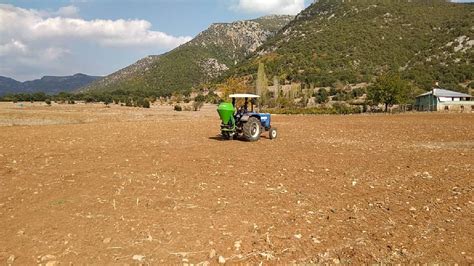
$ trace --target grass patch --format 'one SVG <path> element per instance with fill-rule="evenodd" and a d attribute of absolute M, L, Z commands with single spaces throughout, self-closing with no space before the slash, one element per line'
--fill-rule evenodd
<path fill-rule="evenodd" d="M 56 199 L 58 200 L 54 200 L 50 202 L 50 205 L 55 206 L 61 206 L 66 204 L 67 202 L 67 200 L 63 199 Z"/>

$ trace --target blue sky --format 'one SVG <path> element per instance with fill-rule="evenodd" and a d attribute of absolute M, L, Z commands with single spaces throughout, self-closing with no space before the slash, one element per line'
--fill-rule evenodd
<path fill-rule="evenodd" d="M 214 22 L 229 22 L 246 19 L 250 19 L 269 14 L 296 14 L 313 0 L 0 0 L 0 76 L 8 76 L 21 81 L 34 79 L 46 75 L 70 75 L 78 72 L 93 75 L 107 75 L 134 62 L 147 55 L 166 52 L 189 40 Z"/>
<path fill-rule="evenodd" d="M 59 1 L 47 0 L 43 1 L 39 0 L 12 0 L 8 1 L 0 0 L 0 2 L 7 3 L 23 8 L 54 11 L 62 7 L 72 5 L 78 7 L 81 18 L 86 20 L 99 19 L 141 19 L 146 20 L 152 23 L 153 29 L 177 35 L 182 35 L 193 36 L 209 26 L 212 22 L 229 22 L 242 19 L 250 18 L 254 18 L 257 13 L 243 12 L 232 8 L 238 1 L 220 0 L 120 0 L 116 1 L 112 0 L 74 0 L 70 1 L 66 0 Z"/>
<path fill-rule="evenodd" d="M 106 75 L 129 65 L 150 54 L 160 54 L 170 50 L 189 40 L 214 22 L 230 22 L 238 20 L 255 18 L 264 15 L 277 13 L 284 14 L 288 13 L 296 14 L 311 2 L 304 0 L 97 0 L 0 0 L 0 76 L 7 76 L 21 81 L 39 78 L 45 75 L 70 75 L 76 73 L 83 73 L 91 75 Z"/>

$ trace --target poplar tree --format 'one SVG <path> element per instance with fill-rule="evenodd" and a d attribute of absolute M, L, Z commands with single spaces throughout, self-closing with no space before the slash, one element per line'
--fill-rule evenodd
<path fill-rule="evenodd" d="M 261 104 L 264 105 L 268 102 L 267 95 L 268 97 L 268 80 L 265 73 L 265 68 L 263 63 L 259 63 L 258 74 L 257 72 L 256 90 L 256 94 L 260 96 L 261 96 Z"/>

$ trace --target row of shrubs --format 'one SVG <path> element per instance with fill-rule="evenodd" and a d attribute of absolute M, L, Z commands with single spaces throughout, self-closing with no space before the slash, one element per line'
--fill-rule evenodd
<path fill-rule="evenodd" d="M 291 115 L 304 114 L 314 115 L 331 114 L 358 114 L 363 113 L 367 111 L 367 106 L 365 105 L 358 106 L 348 105 L 340 103 L 336 103 L 331 106 L 324 106 L 308 108 L 279 108 L 265 109 L 264 112 L 275 114 L 287 114 Z"/>
<path fill-rule="evenodd" d="M 77 101 L 83 101 L 87 103 L 97 103 L 101 102 L 107 105 L 114 103 L 126 106 L 150 108 L 149 107 L 152 103 L 159 101 L 162 103 L 169 101 L 179 103 L 183 102 L 186 104 L 193 102 L 199 102 L 199 104 L 193 104 L 193 109 L 199 110 L 203 103 L 217 103 L 221 100 L 215 93 L 211 92 L 207 95 L 199 94 L 193 99 L 188 95 L 177 94 L 160 97 L 156 95 L 146 94 L 139 92 L 132 93 L 119 90 L 109 92 L 96 92 L 74 93 L 61 92 L 55 95 L 49 95 L 42 92 L 34 93 L 28 93 L 8 94 L 0 97 L 0 101 L 9 102 L 44 102 L 48 101 L 52 102 L 73 104 Z"/>

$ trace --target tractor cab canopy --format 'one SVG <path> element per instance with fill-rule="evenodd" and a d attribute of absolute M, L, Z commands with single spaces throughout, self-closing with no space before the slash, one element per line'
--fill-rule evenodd
<path fill-rule="evenodd" d="M 249 94 L 232 94 L 228 97 L 233 98 L 260 98 L 260 96 L 259 95 Z"/>
<path fill-rule="evenodd" d="M 256 99 L 261 97 L 259 95 L 249 94 L 232 94 L 228 96 L 232 99 L 232 104 L 235 108 L 236 106 L 236 99 L 241 99 L 241 98 L 245 99 L 245 101 L 243 105 L 236 111 L 239 113 L 246 113 L 248 112 L 248 108 L 249 100 L 250 99 L 251 108 L 250 112 L 253 112 L 254 110 L 254 106 L 256 103 Z"/>

